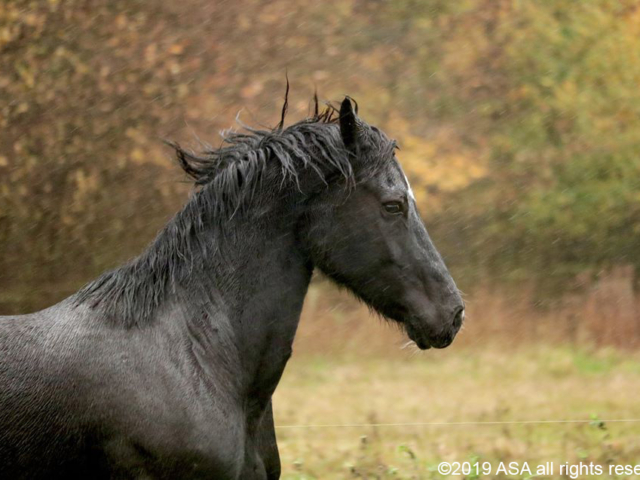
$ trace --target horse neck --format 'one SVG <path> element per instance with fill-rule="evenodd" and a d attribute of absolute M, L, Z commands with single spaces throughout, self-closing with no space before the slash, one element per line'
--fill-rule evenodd
<path fill-rule="evenodd" d="M 289 207 L 276 205 L 265 211 L 256 210 L 223 222 L 215 222 L 198 233 L 197 244 L 204 245 L 206 254 L 193 274 L 178 287 L 177 306 L 184 319 L 189 340 L 199 343 L 205 353 L 200 360 L 217 368 L 224 368 L 233 376 L 240 393 L 260 404 L 273 393 L 290 354 L 304 298 L 310 281 L 312 266 L 298 242 L 296 232 L 297 214 Z"/>

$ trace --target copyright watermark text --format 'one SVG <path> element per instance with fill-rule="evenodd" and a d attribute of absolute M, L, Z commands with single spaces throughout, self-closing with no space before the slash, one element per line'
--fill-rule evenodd
<path fill-rule="evenodd" d="M 591 462 L 587 463 L 580 462 L 575 464 L 547 462 L 538 464 L 527 462 L 505 462 L 493 463 L 486 461 L 484 462 L 440 462 L 437 468 L 439 473 L 446 476 L 451 475 L 461 476 L 476 475 L 493 475 L 500 474 L 516 476 L 532 476 L 541 477 L 559 475 L 565 475 L 572 479 L 576 479 L 581 477 L 602 475 L 606 473 L 610 475 L 640 475 L 640 465 L 602 465 Z"/>

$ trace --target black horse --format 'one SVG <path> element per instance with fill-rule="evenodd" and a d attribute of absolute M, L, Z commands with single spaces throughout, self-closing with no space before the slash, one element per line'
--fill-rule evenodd
<path fill-rule="evenodd" d="M 228 134 L 224 148 L 194 154 L 175 146 L 180 164 L 199 187 L 182 211 L 174 217 L 145 252 L 129 264 L 105 274 L 59 304 L 31 315 L 0 318 L 0 479 L 76 479 L 137 478 L 277 479 L 281 473 L 270 401 L 289 357 L 303 302 L 312 273 L 316 267 L 386 317 L 401 324 L 420 349 L 448 347 L 461 325 L 464 309 L 461 297 L 419 216 L 410 186 L 395 156 L 396 145 L 384 133 L 360 120 L 351 100 L 346 97 L 339 110 L 327 108 L 308 119 L 289 127 Z"/>

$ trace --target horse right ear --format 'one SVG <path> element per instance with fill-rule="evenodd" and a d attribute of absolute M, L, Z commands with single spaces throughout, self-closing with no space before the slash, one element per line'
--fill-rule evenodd
<path fill-rule="evenodd" d="M 339 117 L 340 132 L 344 144 L 347 150 L 353 155 L 357 154 L 358 127 L 357 116 L 350 98 L 346 97 L 343 101 L 340 108 Z"/>

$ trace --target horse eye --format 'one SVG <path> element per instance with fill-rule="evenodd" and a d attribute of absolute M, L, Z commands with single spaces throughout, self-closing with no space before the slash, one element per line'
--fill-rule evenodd
<path fill-rule="evenodd" d="M 386 212 L 392 214 L 399 214 L 403 212 L 402 204 L 399 202 L 388 202 L 383 204 L 383 206 Z"/>

